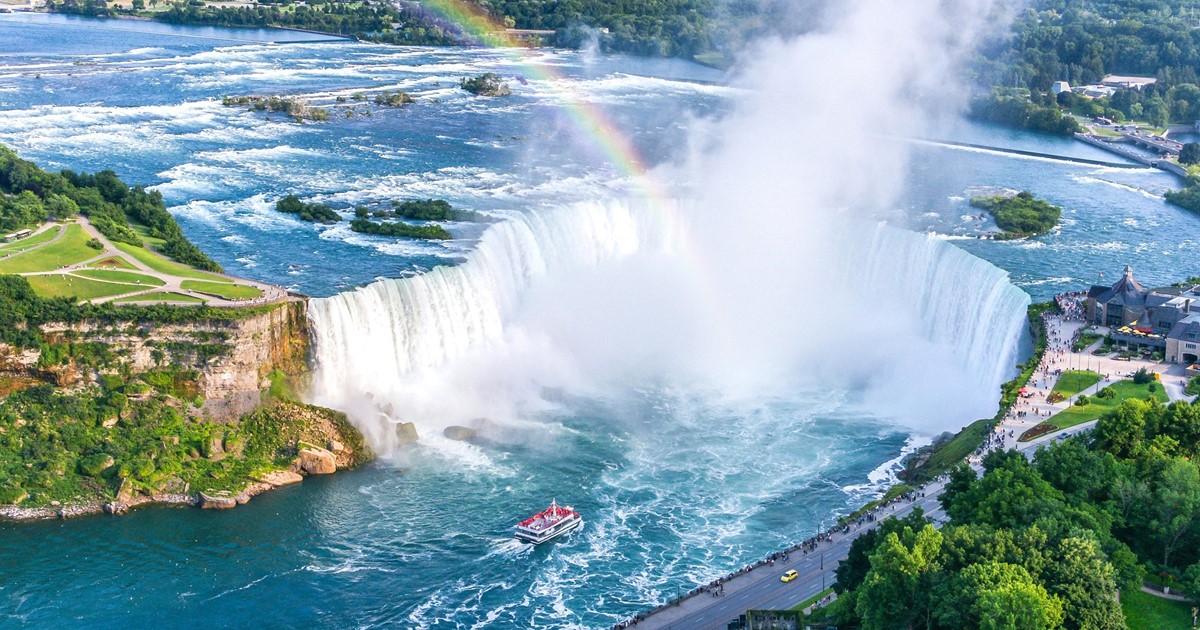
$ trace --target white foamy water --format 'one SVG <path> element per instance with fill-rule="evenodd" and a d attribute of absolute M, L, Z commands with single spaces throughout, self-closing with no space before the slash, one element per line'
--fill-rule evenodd
<path fill-rule="evenodd" d="M 504 424 L 551 407 L 539 391 L 544 387 L 575 388 L 585 394 L 631 377 L 702 383 L 720 392 L 724 366 L 687 366 L 667 360 L 648 371 L 633 338 L 620 338 L 621 314 L 613 314 L 618 323 L 591 320 L 596 311 L 558 283 L 586 282 L 614 292 L 611 298 L 588 291 L 596 302 L 626 299 L 625 266 L 656 261 L 685 263 L 685 275 L 670 278 L 686 285 L 706 280 L 688 250 L 685 222 L 678 209 L 652 210 L 613 202 L 582 204 L 553 211 L 536 211 L 490 227 L 462 265 L 441 267 L 414 277 L 380 281 L 309 305 L 316 345 L 315 400 L 347 410 L 380 452 L 395 449 L 394 422 L 415 421 L 421 434 L 439 434 L 444 426 L 483 419 Z M 829 263 L 837 272 L 826 287 L 775 318 L 796 323 L 796 337 L 816 339 L 778 357 L 765 357 L 778 371 L 824 372 L 818 386 L 859 391 L 862 403 L 885 411 L 905 424 L 944 429 L 964 411 L 987 415 L 994 406 L 996 387 L 1008 376 L 1028 299 L 998 268 L 936 239 L 881 226 L 863 231 L 857 223 L 858 237 L 844 236 L 843 256 Z M 684 363 L 710 356 L 703 326 L 661 348 L 685 356 Z M 690 326 L 684 322 L 660 321 L 634 304 L 628 318 L 666 336 Z M 942 380 L 957 393 L 946 410 L 928 410 L 929 380 Z M 820 315 L 846 313 L 824 302 L 859 295 L 854 321 L 829 322 Z M 629 365 L 598 345 L 611 344 L 631 354 Z M 706 318 L 702 300 L 686 309 L 698 319 Z M 696 294 L 723 299 L 709 287 L 701 287 Z M 775 392 L 776 383 L 763 383 L 761 393 Z M 840 346 L 849 356 L 825 356 Z M 547 304 L 547 293 L 567 302 Z M 789 280 L 780 280 L 785 291 L 797 287 Z M 615 268 L 614 278 L 596 280 Z M 689 289 L 679 299 L 696 297 Z M 673 290 L 655 285 L 655 293 Z"/>

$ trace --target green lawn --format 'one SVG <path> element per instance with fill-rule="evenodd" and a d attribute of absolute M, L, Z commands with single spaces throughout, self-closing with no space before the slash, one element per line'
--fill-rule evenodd
<path fill-rule="evenodd" d="M 163 239 L 155 237 L 149 235 L 149 228 L 136 222 L 131 221 L 130 225 L 134 232 L 146 243 L 157 248 L 164 246 L 167 242 Z"/>
<path fill-rule="evenodd" d="M 133 285 L 139 285 L 149 287 L 155 287 L 162 286 L 166 283 L 158 278 L 140 273 L 105 269 L 84 269 L 73 272 L 74 274 L 94 279 L 125 283 Z"/>
<path fill-rule="evenodd" d="M 86 242 L 91 239 L 80 225 L 68 225 L 65 235 L 58 241 L 50 245 L 22 254 L 15 255 L 0 262 L 0 273 L 12 274 L 55 270 L 64 266 L 75 264 L 97 256 L 100 252 L 86 246 Z"/>
<path fill-rule="evenodd" d="M 1128 590 L 1121 593 L 1121 606 L 1126 618 L 1129 630 L 1167 630 L 1192 628 L 1191 605 L 1154 596 L 1139 590 Z"/>
<path fill-rule="evenodd" d="M 1059 392 L 1064 398 L 1068 398 L 1088 388 L 1100 381 L 1102 377 L 1100 374 L 1087 370 L 1067 370 L 1062 374 L 1053 387 L 1052 392 Z"/>
<path fill-rule="evenodd" d="M 1072 349 L 1076 352 L 1080 352 L 1093 344 L 1103 338 L 1103 335 L 1092 332 L 1085 332 L 1080 335 L 1079 339 L 1074 342 Z"/>
<path fill-rule="evenodd" d="M 137 286 L 90 280 L 57 274 L 43 275 L 25 276 L 33 289 L 40 295 L 44 297 L 73 297 L 79 300 L 89 300 L 97 298 L 124 294 L 139 290 Z"/>
<path fill-rule="evenodd" d="M 244 285 L 224 284 L 191 280 L 186 280 L 181 283 L 182 289 L 214 295 L 227 299 L 247 299 L 262 296 L 262 291 L 254 287 Z"/>
<path fill-rule="evenodd" d="M 939 471 L 949 469 L 966 457 L 984 443 L 989 432 L 987 425 L 992 421 L 988 419 L 980 419 L 967 426 L 948 443 L 932 454 L 926 465 L 929 470 Z"/>
<path fill-rule="evenodd" d="M 1164 403 L 1168 402 L 1168 398 L 1161 384 L 1156 382 L 1157 391 L 1151 394 L 1146 384 L 1140 385 L 1134 384 L 1132 380 L 1126 380 L 1115 383 L 1111 386 L 1117 393 L 1116 397 L 1106 400 L 1093 396 L 1089 396 L 1091 403 L 1085 406 L 1073 406 L 1053 416 L 1048 421 L 1063 429 L 1096 419 L 1114 408 L 1121 402 L 1127 399 L 1134 398 L 1148 399 L 1152 397 Z"/>
<path fill-rule="evenodd" d="M 202 304 L 206 302 L 203 298 L 171 292 L 155 292 L 135 296 L 131 296 L 117 299 L 112 302 L 117 303 L 144 302 L 154 301 L 177 303 Z"/>
<path fill-rule="evenodd" d="M 168 275 L 185 278 L 192 278 L 214 282 L 229 283 L 230 281 L 223 277 L 195 269 L 167 259 L 145 248 L 117 242 L 113 244 L 122 251 L 154 270 Z"/>
<path fill-rule="evenodd" d="M 0 245 L 0 256 L 19 251 L 50 241 L 62 230 L 62 226 L 57 226 L 41 233 L 13 242 Z"/>
<path fill-rule="evenodd" d="M 802 611 L 823 597 L 833 592 L 832 586 L 816 594 L 793 607 L 790 610 Z"/>

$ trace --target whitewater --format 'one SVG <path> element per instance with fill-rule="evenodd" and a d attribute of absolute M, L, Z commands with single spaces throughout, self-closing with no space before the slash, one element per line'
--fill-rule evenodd
<path fill-rule="evenodd" d="M 1195 220 L 1154 200 L 1173 184 L 1160 174 L 917 147 L 890 180 L 904 183 L 894 199 L 838 201 L 839 191 L 867 190 L 868 174 L 847 183 L 842 164 L 783 160 L 750 173 L 723 166 L 705 172 L 714 187 L 765 175 L 786 188 L 787 203 L 750 192 L 716 205 L 707 186 L 677 186 L 655 200 L 594 152 L 558 108 L 566 95 L 606 108 L 652 165 L 712 149 L 694 130 L 727 118 L 748 89 L 718 85 L 720 73 L 681 62 L 535 50 L 529 62 L 553 65 L 564 77 L 521 84 L 519 63 L 488 50 L 396 48 L 341 42 L 273 45 L 221 30 L 209 41 L 150 23 L 111 33 L 101 23 L 52 16 L 0 17 L 0 142 L 52 168 L 105 169 L 161 191 L 190 237 L 231 271 L 313 295 L 314 401 L 345 409 L 383 455 L 371 467 L 262 496 L 231 514 L 146 509 L 123 518 L 0 527 L 7 581 L 0 585 L 0 616 L 14 623 L 48 627 L 67 615 L 100 627 L 161 624 L 162 610 L 197 623 L 269 618 L 278 626 L 593 627 L 608 625 L 810 535 L 877 494 L 889 482 L 901 455 L 938 434 L 994 413 L 998 386 L 1014 369 L 1026 303 L 1114 271 L 1100 253 L 1108 242 L 1130 243 L 1122 255 L 1153 283 L 1187 264 L 1200 237 Z M 354 204 L 433 196 L 496 218 L 496 223 L 451 223 L 452 241 L 435 243 L 365 237 L 343 227 L 307 225 L 272 211 L 273 201 L 287 192 L 349 212 Z M 1064 207 L 1071 227 L 1032 244 L 973 240 L 965 199 L 979 185 L 1029 189 Z M 299 93 L 320 104 L 399 87 L 423 97 L 410 108 L 324 125 L 303 125 L 219 105 L 221 94 Z M 554 544 L 531 548 L 514 543 L 510 527 L 553 497 L 584 512 L 586 528 Z M 1094 158 L 1090 148 L 989 128 L 959 127 L 955 140 Z M 506 101 L 475 101 L 454 88 L 459 77 L 489 70 L 511 77 L 515 95 Z M 478 439 L 458 443 L 441 435 L 448 424 L 478 427 Z M 414 422 L 421 440 L 402 446 L 394 437 L 397 422 Z"/>

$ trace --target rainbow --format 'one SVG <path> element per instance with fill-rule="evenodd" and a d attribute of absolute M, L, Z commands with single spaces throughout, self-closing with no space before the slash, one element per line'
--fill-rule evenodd
<path fill-rule="evenodd" d="M 668 221 L 679 214 L 679 204 L 639 154 L 627 135 L 612 121 L 601 107 L 579 98 L 573 98 L 564 90 L 557 103 L 592 146 L 626 177 L 635 192 L 646 204 L 651 216 L 660 221 Z M 532 78 L 549 82 L 564 81 L 568 78 L 553 67 L 532 62 L 526 53 L 527 46 L 507 32 L 507 28 L 481 9 L 463 0 L 423 0 L 422 5 L 458 28 L 474 44 L 498 49 L 504 52 Z M 685 228 L 676 233 L 681 245 L 675 252 L 691 270 L 692 285 L 710 305 L 712 313 L 723 326 L 730 327 L 733 323 L 725 305 L 717 296 L 712 264 L 695 244 L 690 230 Z"/>
<path fill-rule="evenodd" d="M 559 100 L 559 105 L 571 118 L 576 126 L 600 153 L 606 156 L 623 174 L 640 183 L 645 192 L 654 192 L 651 196 L 657 198 L 662 192 L 649 175 L 649 168 L 628 138 L 597 105 L 563 95 Z M 463 0 L 426 0 L 421 4 L 458 28 L 472 43 L 505 51 L 531 77 L 546 81 L 559 81 L 567 79 L 552 67 L 531 62 L 524 52 L 524 44 L 507 32 L 505 27 L 481 9 Z"/>

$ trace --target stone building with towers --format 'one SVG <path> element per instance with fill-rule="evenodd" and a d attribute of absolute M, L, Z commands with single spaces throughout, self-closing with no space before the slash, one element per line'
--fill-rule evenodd
<path fill-rule="evenodd" d="M 1166 362 L 1192 364 L 1200 362 L 1200 286 L 1187 285 L 1147 289 L 1133 277 L 1133 269 L 1127 265 L 1121 278 L 1112 286 L 1094 285 L 1088 292 L 1084 303 L 1088 321 L 1099 326 L 1108 327 L 1114 340 L 1134 347 L 1161 351 Z"/>

